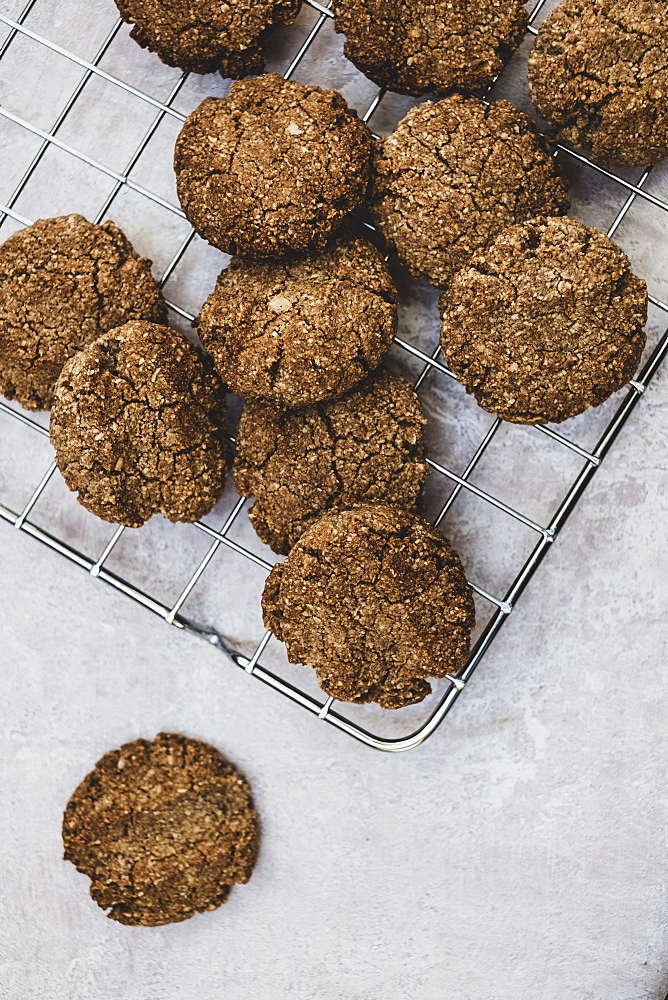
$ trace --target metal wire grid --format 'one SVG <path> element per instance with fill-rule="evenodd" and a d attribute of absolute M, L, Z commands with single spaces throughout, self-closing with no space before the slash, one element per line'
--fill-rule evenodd
<path fill-rule="evenodd" d="M 171 607 L 147 594 L 104 566 L 126 528 L 118 527 L 97 557 L 86 555 L 31 521 L 30 514 L 56 470 L 55 462 L 49 464 L 22 509 L 15 512 L 0 503 L 0 518 L 46 545 L 163 618 L 168 624 L 201 636 L 226 653 L 239 667 L 337 728 L 375 749 L 401 751 L 418 746 L 437 728 L 454 703 L 512 611 L 522 593 L 668 351 L 668 330 L 662 337 L 638 377 L 632 381 L 594 449 L 589 451 L 548 426 L 531 427 L 531 433 L 546 435 L 584 461 L 548 525 L 542 525 L 470 481 L 470 477 L 498 431 L 502 420 L 495 419 L 460 475 L 438 462 L 428 459 L 431 468 L 455 486 L 433 521 L 438 527 L 461 491 L 466 490 L 536 533 L 538 539 L 530 555 L 503 597 L 496 596 L 471 580 L 471 586 L 494 610 L 465 667 L 458 675 L 447 679 L 449 684 L 426 720 L 413 732 L 395 739 L 375 734 L 340 713 L 332 698 L 316 698 L 262 665 L 260 660 L 272 635 L 266 631 L 250 657 L 242 655 L 221 633 L 200 628 L 181 614 L 182 607 L 218 551 L 226 546 L 268 573 L 272 565 L 228 536 L 246 501 L 239 498 L 219 531 L 200 521 L 196 525 L 210 540 L 210 545 Z M 10 30 L 0 47 L 0 59 L 17 36 L 23 36 L 81 67 L 85 72 L 48 132 L 0 106 L 0 115 L 42 139 L 36 153 L 5 205 L 0 204 L 0 225 L 8 217 L 25 226 L 32 222 L 13 208 L 49 147 L 54 146 L 113 179 L 114 185 L 94 219 L 101 223 L 119 192 L 125 187 L 184 219 L 182 209 L 135 182 L 130 174 L 166 115 L 183 122 L 186 117 L 172 106 L 188 76 L 182 73 L 164 103 L 105 71 L 98 65 L 121 28 L 120 20 L 113 26 L 91 63 L 30 29 L 24 23 L 38 0 L 29 0 L 15 21 L 0 12 L 0 22 Z M 60 139 L 57 134 L 88 82 L 95 75 L 156 109 L 155 117 L 121 174 Z M 636 184 L 621 178 L 570 149 L 559 146 L 558 151 L 621 186 L 628 194 L 607 233 L 612 237 L 638 197 L 668 213 L 668 203 L 644 189 L 651 170 L 645 170 Z M 414 385 L 418 390 L 429 371 L 437 371 L 452 379 L 454 375 L 439 358 L 439 347 L 430 355 L 398 336 L 396 345 L 423 365 Z M 282 75 L 290 78 L 332 13 L 314 0 L 304 0 L 319 16 Z M 48 436 L 48 431 L 34 419 L 0 401 L 0 411 L 39 435 Z M 164 286 L 196 235 L 191 229 L 166 268 L 160 282 Z M 380 89 L 362 117 L 367 122 L 376 111 L 386 91 Z M 190 322 L 194 316 L 175 302 L 167 302 L 171 311 Z M 539 0 L 531 13 L 528 32 L 536 34 L 533 22 L 546 0 Z M 652 304 L 668 315 L 668 305 L 650 294 Z"/>

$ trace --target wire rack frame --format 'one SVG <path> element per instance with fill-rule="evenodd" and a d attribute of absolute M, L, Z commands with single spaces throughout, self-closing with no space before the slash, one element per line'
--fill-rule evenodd
<path fill-rule="evenodd" d="M 104 566 L 126 528 L 118 527 L 96 559 L 86 555 L 31 521 L 30 514 L 57 469 L 51 462 L 19 512 L 0 504 L 0 518 L 34 538 L 161 617 L 166 623 L 203 638 L 226 654 L 237 666 L 341 731 L 375 749 L 398 752 L 417 747 L 435 731 L 453 705 L 514 608 L 518 600 L 668 352 L 668 331 L 662 336 L 636 379 L 632 381 L 595 447 L 590 452 L 547 425 L 530 428 L 532 433 L 545 435 L 581 458 L 583 463 L 549 523 L 542 525 L 469 480 L 502 423 L 497 417 L 484 436 L 461 475 L 428 458 L 430 467 L 454 486 L 433 522 L 438 527 L 461 491 L 465 490 L 536 532 L 536 544 L 509 588 L 500 598 L 470 580 L 473 590 L 492 606 L 493 613 L 473 649 L 466 665 L 456 676 L 449 677 L 446 689 L 425 721 L 406 736 L 391 738 L 375 734 L 337 711 L 333 698 L 316 698 L 262 665 L 261 658 L 272 635 L 266 631 L 250 657 L 240 653 L 221 633 L 199 627 L 181 613 L 183 605 L 221 547 L 227 547 L 268 572 L 272 565 L 228 536 L 246 501 L 240 497 L 219 531 L 200 521 L 195 525 L 211 540 L 207 551 L 170 607 Z M 0 12 L 0 23 L 9 30 L 0 47 L 0 60 L 16 37 L 23 36 L 81 67 L 85 71 L 48 132 L 1 107 L 1 116 L 37 136 L 42 142 L 5 205 L 0 203 L 0 224 L 8 217 L 25 226 L 32 222 L 13 208 L 50 146 L 56 147 L 115 181 L 94 220 L 101 223 L 118 193 L 125 187 L 183 218 L 182 209 L 133 181 L 131 172 L 166 115 L 183 122 L 186 117 L 172 106 L 189 74 L 182 73 L 164 102 L 101 69 L 99 64 L 124 23 L 117 21 L 90 62 L 31 30 L 25 22 L 38 0 L 29 0 L 15 20 Z M 90 79 L 95 75 L 154 108 L 157 113 L 121 174 L 59 138 L 58 132 Z M 668 203 L 644 188 L 651 171 L 647 168 L 634 184 L 570 149 L 559 145 L 555 151 L 604 176 L 625 191 L 626 197 L 607 233 L 612 237 L 636 200 L 641 198 L 657 209 L 668 212 Z M 439 347 L 430 355 L 398 336 L 395 344 L 423 364 L 414 386 L 418 390 L 429 371 L 437 371 L 450 378 L 456 378 L 439 357 Z M 333 17 L 331 11 L 314 0 L 304 0 L 319 16 L 282 75 L 291 77 L 328 19 Z M 48 430 L 24 413 L 0 401 L 0 411 L 40 436 L 48 436 Z M 196 233 L 189 231 L 163 273 L 160 282 L 163 287 L 186 252 Z M 361 118 L 368 123 L 386 93 L 381 88 Z M 534 20 L 547 0 L 538 0 L 530 15 L 528 33 L 535 34 Z M 192 322 L 193 315 L 173 301 L 167 305 L 178 316 Z M 650 302 L 668 316 L 668 305 L 651 294 Z"/>

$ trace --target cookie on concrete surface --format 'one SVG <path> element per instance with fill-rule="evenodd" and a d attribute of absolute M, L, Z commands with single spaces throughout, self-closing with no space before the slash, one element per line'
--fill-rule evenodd
<path fill-rule="evenodd" d="M 171 521 L 194 521 L 210 511 L 221 495 L 232 452 L 224 435 L 224 387 L 203 360 L 197 349 L 178 333 L 166 327 L 135 320 L 95 340 L 67 362 L 57 383 L 51 419 L 51 441 L 56 450 L 56 462 L 70 490 L 78 491 L 78 501 L 96 516 L 131 527 L 139 527 L 158 511 Z"/>
<path fill-rule="evenodd" d="M 132 319 L 144 319 L 162 323 L 165 318 L 165 305 L 157 284 L 151 274 L 151 261 L 138 255 L 124 234 L 110 221 L 97 225 L 76 214 L 37 221 L 10 236 L 0 247 L 0 393 L 31 410 L 50 409 L 54 385 L 64 363 L 87 343 L 110 329 Z"/>
<path fill-rule="evenodd" d="M 140 46 L 156 53 L 167 65 L 198 73 L 220 72 L 223 76 L 236 78 L 263 71 L 265 58 L 264 45 L 270 26 L 281 23 L 290 24 L 296 17 L 301 0 L 195 0 L 115 0 L 123 20 L 133 25 L 131 35 Z"/>
<path fill-rule="evenodd" d="M 386 708 L 397 708 L 422 700 L 432 690 L 427 677 L 443 677 L 458 670 L 466 662 L 475 616 L 473 598 L 457 555 L 445 539 L 425 521 L 409 512 L 383 504 L 362 504 L 348 510 L 331 512 L 319 519 L 302 535 L 284 562 L 275 566 L 267 579 L 263 595 L 264 625 L 286 643 L 289 661 L 314 666 L 323 691 L 336 699 L 353 702 L 376 702 Z"/>
<path fill-rule="evenodd" d="M 212 911 L 226 901 L 233 885 L 249 881 L 256 859 L 259 840 L 259 826 L 248 783 L 238 769 L 207 743 L 172 733 L 159 733 L 153 741 L 137 739 L 105 754 L 80 784 L 68 802 L 64 815 L 62 833 L 66 859 L 91 879 L 90 895 L 110 918 L 127 925 L 156 926 L 188 919 L 197 912 Z"/>
<path fill-rule="evenodd" d="M 645 166 L 654 164 L 668 156 L 668 20 L 665 0 L 563 0 L 542 25 L 529 60 L 529 77 L 532 99 L 539 114 L 559 129 L 562 138 L 576 147 L 590 148 L 594 161 L 616 165 Z"/>
<path fill-rule="evenodd" d="M 428 91 L 441 95 L 455 88 L 467 91 L 482 90 L 492 83 L 513 51 L 521 42 L 528 23 L 528 15 L 520 0 L 479 0 L 474 4 L 467 0 L 376 0 L 333 0 L 334 29 L 346 35 L 344 53 L 361 71 L 378 85 L 400 93 L 418 96 Z"/>
<path fill-rule="evenodd" d="M 231 389 L 245 398 L 274 403 L 284 407 L 299 407 L 339 396 L 373 371 L 391 344 L 396 328 L 397 294 L 381 254 L 367 239 L 343 233 L 326 251 L 268 262 L 236 259 L 220 275 L 215 289 L 203 306 L 197 321 L 202 342 L 213 358 L 216 369 Z"/>
<path fill-rule="evenodd" d="M 568 209 L 567 187 L 553 158 L 544 149 L 541 138 L 527 116 L 503 100 L 487 105 L 477 98 L 454 95 L 436 103 L 423 103 L 412 108 L 390 136 L 376 144 L 371 195 L 371 214 L 389 246 L 396 248 L 399 259 L 415 277 L 427 277 L 435 286 L 446 286 L 454 273 L 462 267 L 471 254 L 506 226 L 540 214 L 560 214 Z"/>
<path fill-rule="evenodd" d="M 281 410 L 260 404 L 247 403 L 243 410 L 236 437 L 237 448 L 234 465 L 235 486 L 241 495 L 257 498 L 249 517 L 259 537 L 277 553 L 286 554 L 308 527 L 326 511 L 356 501 L 383 501 L 410 509 L 415 506 L 428 472 L 421 437 L 426 422 L 416 393 L 405 379 L 382 369 L 336 401 L 318 404 L 301 410 Z"/>
<path fill-rule="evenodd" d="M 441 343 L 448 364 L 482 407 L 511 422 L 526 423 L 562 421 L 602 402 L 634 376 L 646 341 L 643 329 L 647 313 L 647 291 L 645 282 L 631 273 L 628 257 L 604 234 L 570 218 L 535 219 L 506 229 L 488 247 L 474 256 L 439 300 L 443 319 Z"/>
<path fill-rule="evenodd" d="M 224 252 L 259 257 L 322 248 L 345 214 L 361 203 L 367 188 L 372 138 L 370 132 L 336 91 L 319 89 L 271 74 L 233 84 L 229 96 L 220 99 L 208 98 L 187 118 L 175 147 L 175 167 L 179 199 L 187 217 L 200 236 Z"/>

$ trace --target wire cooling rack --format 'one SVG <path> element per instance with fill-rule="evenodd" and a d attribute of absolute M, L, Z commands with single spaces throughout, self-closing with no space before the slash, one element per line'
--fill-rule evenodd
<path fill-rule="evenodd" d="M 465 507 L 464 525 L 470 528 L 473 508 L 487 528 L 508 540 L 503 569 L 496 584 L 491 569 L 468 553 L 466 538 L 485 531 L 475 528 L 456 540 L 466 565 L 485 566 L 486 577 L 470 581 L 476 595 L 479 625 L 470 659 L 458 676 L 436 682 L 434 693 L 420 706 L 389 714 L 373 707 L 343 706 L 324 696 L 314 684 L 310 668 L 292 666 L 271 651 L 271 633 L 237 641 L 225 623 L 200 624 L 188 611 L 194 597 L 224 575 L 242 589 L 250 571 L 257 573 L 254 595 L 238 592 L 238 603 L 256 599 L 272 561 L 266 548 L 235 534 L 247 501 L 233 494 L 217 527 L 208 518 L 190 527 L 205 542 L 194 566 L 171 566 L 179 586 L 168 601 L 154 593 L 157 572 L 148 555 L 149 572 L 139 582 L 131 575 L 137 559 L 114 560 L 128 529 L 108 527 L 110 534 L 96 549 L 86 529 L 75 540 L 59 518 L 38 515 L 57 468 L 51 460 L 29 481 L 20 484 L 25 493 L 20 504 L 0 496 L 0 517 L 161 617 L 167 624 L 204 638 L 225 653 L 236 665 L 320 718 L 373 748 L 397 751 L 416 747 L 440 725 L 514 608 L 518 600 L 668 352 L 668 332 L 661 334 L 668 306 L 651 293 L 658 331 L 640 374 L 608 404 L 604 416 L 577 418 L 558 431 L 551 427 L 516 428 L 489 418 L 455 471 L 439 449 L 441 397 L 451 391 L 454 377 L 439 357 L 439 348 L 425 349 L 401 329 L 392 351 L 394 365 L 410 375 L 428 413 L 435 412 L 429 449 L 431 520 L 457 536 L 457 505 Z M 29 133 L 34 145 L 26 168 L 15 176 L 0 208 L 0 227 L 25 225 L 33 221 L 19 210 L 22 196 L 35 184 L 49 152 L 59 150 L 61 169 L 80 171 L 81 191 L 88 190 L 100 174 L 109 182 L 95 221 L 114 216 L 119 196 L 132 191 L 136 211 L 160 209 L 162 218 L 185 219 L 176 203 L 137 181 L 137 169 L 163 123 L 173 118 L 179 127 L 186 115 L 174 105 L 186 82 L 188 74 L 175 75 L 163 100 L 101 67 L 112 44 L 128 30 L 117 20 L 90 61 L 30 26 L 39 23 L 39 0 L 30 0 L 14 18 L 0 12 L 0 26 L 5 33 L 0 45 L 0 60 L 7 57 L 11 46 L 21 42 L 26 66 L 39 49 L 76 71 L 75 85 L 48 129 L 33 123 L 1 103 L 0 114 L 6 126 Z M 76 107 L 91 86 L 102 81 L 122 100 L 128 117 L 148 108 L 152 117 L 122 171 L 112 167 L 64 137 Z M 614 236 L 637 202 L 659 214 L 668 212 L 668 203 L 652 191 L 649 169 L 630 179 L 597 166 L 578 153 L 559 147 L 557 154 L 576 177 L 600 178 L 615 206 L 609 234 Z M 540 491 L 548 515 L 541 520 L 524 512 L 522 503 L 504 501 L 509 486 L 500 479 L 500 459 L 488 460 L 503 434 L 512 436 L 506 446 L 523 462 L 538 454 L 545 482 Z M 0 460 L 10 438 L 18 448 L 33 451 L 36 439 L 48 440 L 47 423 L 0 399 Z M 291 77 L 317 47 L 332 13 L 314 0 L 305 0 L 305 11 L 293 33 L 298 42 L 282 73 Z M 195 310 L 187 309 L 168 291 L 181 265 L 197 237 L 186 229 L 160 276 L 175 324 L 191 322 Z M 387 96 L 383 90 L 376 93 L 361 117 L 369 123 Z M 547 475 L 565 455 L 570 472 L 561 471 L 548 497 Z M 9 457 L 10 468 L 1 485 L 16 487 L 17 469 Z M 540 0 L 531 14 L 528 34 L 536 34 L 534 22 L 547 0 Z M 475 405 L 461 392 L 451 397 L 462 410 Z M 530 539 L 529 549 L 515 543 L 517 529 Z M 585 432 L 596 435 L 592 445 L 577 440 Z M 132 533 L 139 546 L 148 528 Z M 5 167 L 9 167 L 11 144 L 5 144 Z M 174 558 L 184 554 L 174 546 Z"/>

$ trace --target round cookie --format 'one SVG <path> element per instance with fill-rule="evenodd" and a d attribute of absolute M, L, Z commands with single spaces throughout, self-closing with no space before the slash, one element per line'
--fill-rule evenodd
<path fill-rule="evenodd" d="M 509 421 L 529 424 L 563 420 L 599 404 L 624 385 L 637 370 L 645 343 L 644 325 L 647 313 L 647 284 L 631 273 L 627 256 L 604 234 L 569 218 L 535 219 L 506 229 L 487 248 L 474 256 L 439 300 L 443 319 L 441 342 L 449 366 L 482 407 Z"/>
<path fill-rule="evenodd" d="M 178 196 L 188 220 L 204 239 L 227 253 L 259 257 L 323 248 L 337 225 L 365 196 L 370 169 L 371 133 L 337 92 L 286 80 L 274 73 L 233 84 L 229 96 L 221 99 L 207 98 L 187 119 L 176 142 L 175 163 Z"/>
<path fill-rule="evenodd" d="M 413 508 L 429 471 L 420 439 L 426 422 L 416 393 L 405 379 L 382 369 L 339 399 L 298 410 L 281 410 L 252 402 L 245 405 L 237 432 L 234 477 L 239 494 L 257 498 L 248 516 L 260 538 L 276 552 L 286 554 L 308 527 L 326 511 L 358 501 L 382 501 L 407 508 Z"/>
<path fill-rule="evenodd" d="M 377 249 L 365 239 L 344 233 L 326 252 L 268 262 L 235 259 L 219 278 L 215 289 L 204 304 L 197 321 L 202 342 L 211 355 L 218 372 L 232 390 L 247 399 L 260 400 L 286 407 L 300 407 L 342 395 L 375 368 L 389 347 L 396 331 L 397 295 L 385 263 Z"/>
<path fill-rule="evenodd" d="M 130 926 L 156 926 L 188 919 L 198 912 L 213 910 L 226 901 L 234 883 L 246 883 L 252 874 L 259 844 L 259 826 L 248 783 L 238 769 L 208 744 L 173 733 L 159 733 L 153 741 L 138 739 L 106 753 L 79 785 L 69 801 L 64 814 L 62 830 L 64 857 L 91 880 L 90 895 L 111 919 Z"/>
<path fill-rule="evenodd" d="M 657 0 L 563 0 L 542 25 L 529 60 L 529 77 L 532 99 L 539 114 L 559 129 L 561 137 L 576 147 L 591 148 L 593 161 L 614 165 L 645 166 L 657 163 L 668 155 L 668 20 L 665 2 Z"/>
<path fill-rule="evenodd" d="M 122 232 L 110 221 L 97 225 L 76 214 L 37 221 L 10 236 L 0 247 L 0 393 L 31 410 L 50 409 L 54 385 L 64 363 L 87 343 L 110 329 L 132 319 L 165 321 L 165 305 L 157 284 L 151 274 L 151 261 L 138 255 Z"/>
<path fill-rule="evenodd" d="M 50 433 L 58 467 L 70 489 L 78 492 L 78 501 L 92 513 L 111 522 L 137 528 L 158 511 L 171 521 L 194 521 L 210 511 L 221 495 L 232 451 L 224 435 L 224 387 L 204 362 L 197 349 L 173 329 L 135 320 L 95 340 L 67 362 L 56 385 Z"/>
<path fill-rule="evenodd" d="M 474 4 L 467 0 L 382 0 L 333 0 L 334 29 L 346 35 L 344 53 L 372 82 L 396 92 L 418 96 L 428 91 L 441 95 L 455 88 L 467 91 L 482 90 L 492 83 L 513 51 L 521 42 L 528 23 L 528 16 L 520 0 L 479 0 Z"/>
<path fill-rule="evenodd" d="M 359 703 L 374 701 L 386 708 L 397 708 L 422 700 L 431 691 L 428 676 L 441 677 L 456 671 L 466 663 L 475 616 L 473 598 L 459 559 L 446 540 L 425 521 L 411 513 L 385 504 L 362 504 L 351 509 L 327 513 L 303 534 L 284 562 L 275 566 L 267 579 L 262 600 L 265 626 L 286 643 L 289 661 L 314 666 L 322 689 L 329 695 L 340 700 Z"/>
<path fill-rule="evenodd" d="M 204 0 L 120 0 L 115 1 L 123 20 L 133 25 L 131 35 L 141 47 L 156 53 L 167 65 L 198 73 L 220 72 L 225 77 L 238 77 L 262 71 L 265 58 L 263 43 L 270 27 L 275 24 L 290 24 L 296 17 L 301 0 Z"/>
<path fill-rule="evenodd" d="M 553 158 L 544 149 L 539 135 L 528 117 L 503 100 L 487 105 L 477 98 L 454 95 L 436 103 L 422 103 L 411 109 L 390 136 L 376 144 L 371 192 L 371 213 L 389 246 L 394 247 L 400 260 L 415 277 L 427 277 L 435 286 L 446 286 L 453 274 L 463 266 L 470 255 L 506 226 L 540 214 L 560 214 L 568 209 L 567 187 Z"/>

